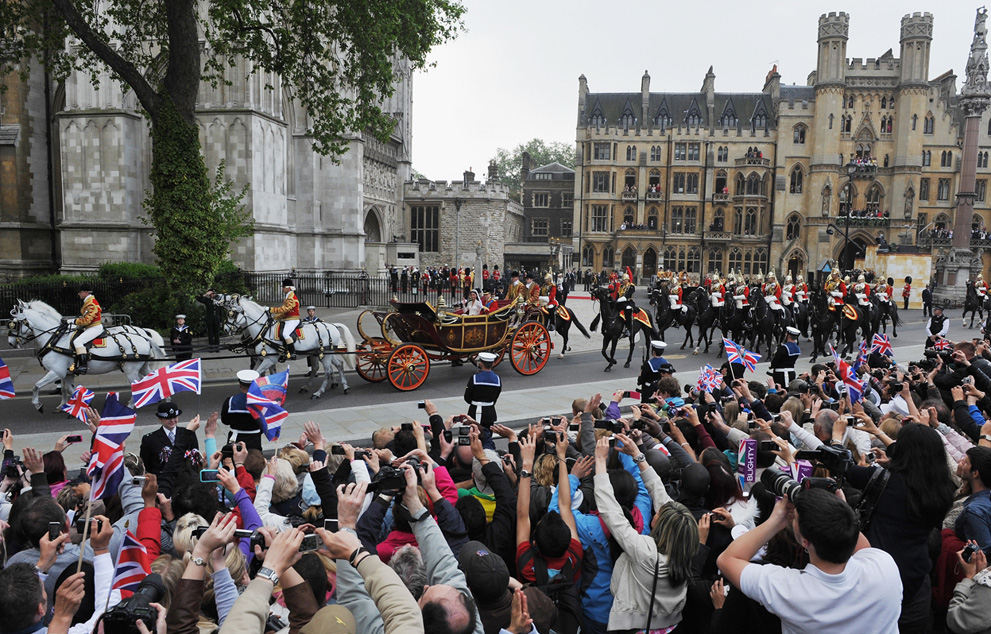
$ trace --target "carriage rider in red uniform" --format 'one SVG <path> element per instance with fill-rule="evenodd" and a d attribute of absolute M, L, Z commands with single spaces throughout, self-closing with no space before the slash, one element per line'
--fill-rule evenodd
<path fill-rule="evenodd" d="M 829 296 L 829 310 L 835 311 L 838 306 L 842 309 L 845 303 L 845 299 L 847 292 L 846 284 L 840 278 L 839 271 L 834 269 L 831 273 L 829 278 L 825 284 L 825 288 Z"/>
<path fill-rule="evenodd" d="M 283 281 L 284 303 L 280 306 L 271 308 L 270 313 L 281 325 L 277 335 L 282 337 L 289 359 L 296 359 L 296 354 L 294 344 L 296 337 L 296 329 L 299 324 L 300 314 L 299 310 L 300 304 L 295 294 L 295 287 L 292 279 L 287 278 Z"/>
<path fill-rule="evenodd" d="M 553 332 L 556 319 L 555 317 L 558 304 L 556 300 L 557 287 L 553 280 L 552 274 L 549 272 L 544 275 L 544 283 L 540 290 L 539 301 L 544 305 L 547 315 L 547 329 Z"/>
<path fill-rule="evenodd" d="M 81 310 L 81 316 L 73 321 L 76 331 L 69 341 L 75 348 L 75 357 L 73 370 L 75 374 L 87 374 L 89 356 L 86 346 L 105 332 L 102 326 L 102 309 L 92 292 L 92 284 L 84 283 L 79 288 L 78 296 L 83 302 Z"/>
<path fill-rule="evenodd" d="M 775 311 L 783 312 L 784 308 L 781 302 L 782 288 L 778 282 L 773 268 L 768 274 L 766 282 L 762 285 L 762 291 L 765 297 L 765 300 L 770 308 Z"/>
<path fill-rule="evenodd" d="M 870 285 L 866 283 L 865 275 L 861 274 L 858 277 L 857 282 L 853 287 L 853 292 L 858 301 L 858 305 L 865 307 L 870 305 L 870 301 L 871 289 Z"/>
<path fill-rule="evenodd" d="M 525 275 L 525 294 L 524 298 L 530 306 L 539 306 L 540 290 L 540 286 L 534 281 L 532 273 L 528 271 Z"/>

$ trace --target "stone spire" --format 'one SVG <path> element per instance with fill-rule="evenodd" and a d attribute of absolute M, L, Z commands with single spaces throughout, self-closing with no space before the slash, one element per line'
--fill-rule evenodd
<path fill-rule="evenodd" d="M 987 100 L 991 95 L 987 82 L 989 66 L 986 37 L 987 33 L 986 21 L 987 17 L 987 9 L 983 7 L 977 10 L 974 31 L 974 36 L 968 61 L 966 67 L 967 79 L 961 91 L 961 100 L 965 101 L 969 97 L 974 97 L 985 100 L 982 109 L 987 108 Z"/>

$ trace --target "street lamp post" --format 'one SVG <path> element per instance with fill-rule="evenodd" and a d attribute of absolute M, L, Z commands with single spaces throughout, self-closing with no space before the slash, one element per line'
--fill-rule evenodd
<path fill-rule="evenodd" d="M 847 190 L 848 192 L 847 209 L 845 209 L 843 235 L 844 241 L 843 246 L 845 251 L 851 242 L 849 239 L 850 217 L 853 205 L 853 189 L 852 185 L 854 174 L 860 169 L 852 159 L 845 167 L 848 178 Z M 827 234 L 832 235 L 834 230 L 839 230 L 834 224 L 830 223 L 827 227 Z M 838 263 L 841 267 L 844 263 Z"/>

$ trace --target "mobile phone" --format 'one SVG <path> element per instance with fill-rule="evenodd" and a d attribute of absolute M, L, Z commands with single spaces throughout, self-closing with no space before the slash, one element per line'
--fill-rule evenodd
<path fill-rule="evenodd" d="M 962 559 L 969 564 L 973 555 L 977 551 L 978 547 L 977 545 L 971 543 L 966 545 L 961 554 Z"/>
<path fill-rule="evenodd" d="M 641 394 L 637 391 L 623 391 L 623 397 L 626 398 L 641 399 Z"/>
<path fill-rule="evenodd" d="M 865 461 L 867 464 L 871 464 L 875 462 L 876 460 L 876 455 L 874 451 L 870 451 L 865 454 Z"/>
<path fill-rule="evenodd" d="M 369 456 L 371 452 L 364 450 L 356 450 L 354 453 L 354 460 L 360 460 L 365 458 Z"/>
<path fill-rule="evenodd" d="M 82 442 L 82 436 L 80 435 L 69 435 L 66 439 L 67 444 L 68 443 L 77 443 Z"/>
<path fill-rule="evenodd" d="M 760 447 L 759 447 L 761 451 L 773 451 L 778 450 L 778 446 L 773 441 L 765 440 L 760 442 Z"/>
<path fill-rule="evenodd" d="M 471 442 L 471 438 L 468 436 L 459 436 L 458 441 L 458 445 L 461 446 L 470 446 Z"/>
<path fill-rule="evenodd" d="M 471 432 L 471 430 L 470 426 L 465 425 L 458 427 L 459 431 L 458 432 L 460 436 L 469 436 Z"/>
<path fill-rule="evenodd" d="M 300 547 L 299 552 L 307 552 L 316 550 L 322 547 L 323 543 L 320 537 L 315 534 L 309 534 L 304 536 Z"/>
<path fill-rule="evenodd" d="M 404 422 L 405 423 L 401 423 L 401 430 L 404 431 L 413 431 L 413 424 Z"/>
<path fill-rule="evenodd" d="M 75 528 L 77 532 L 81 535 L 85 532 L 85 518 L 80 518 L 76 520 Z M 99 532 L 102 528 L 102 520 L 95 518 L 91 518 L 91 522 L 96 522 L 95 532 Z M 94 532 L 92 527 L 90 533 Z"/>
<path fill-rule="evenodd" d="M 557 443 L 559 439 L 557 431 L 546 429 L 543 433 L 543 441 L 546 443 Z"/>
<path fill-rule="evenodd" d="M 453 435 L 451 430 L 444 430 L 443 432 L 443 436 L 445 440 L 447 443 L 451 443 L 453 440 Z"/>
<path fill-rule="evenodd" d="M 616 447 L 617 439 L 614 437 L 610 437 L 609 440 L 609 448 L 611 449 L 615 449 Z"/>
<path fill-rule="evenodd" d="M 578 432 L 580 429 L 580 424 L 569 424 L 568 426 L 568 430 L 572 432 Z"/>
<path fill-rule="evenodd" d="M 331 532 L 337 532 L 339 526 L 338 519 L 324 519 L 324 530 Z"/>
<path fill-rule="evenodd" d="M 417 405 L 418 409 L 425 409 L 425 401 L 421 400 L 422 401 L 418 401 Z"/>
<path fill-rule="evenodd" d="M 49 540 L 52 541 L 56 540 L 60 536 L 62 526 L 60 522 L 49 522 L 48 527 L 48 532 Z"/>
<path fill-rule="evenodd" d="M 144 483 L 147 478 L 145 477 L 147 476 L 133 476 L 131 479 L 131 484 L 134 485 L 139 485 L 143 486 Z"/>
<path fill-rule="evenodd" d="M 345 450 L 343 446 L 339 445 L 331 445 L 331 455 L 345 455 Z"/>
<path fill-rule="evenodd" d="M 218 469 L 204 469 L 199 472 L 200 482 L 215 482 L 219 481 L 218 473 Z"/>

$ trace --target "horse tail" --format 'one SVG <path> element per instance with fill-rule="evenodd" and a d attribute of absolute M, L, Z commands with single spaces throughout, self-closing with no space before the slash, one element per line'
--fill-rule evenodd
<path fill-rule="evenodd" d="M 345 363 L 348 368 L 352 370 L 356 367 L 355 353 L 356 347 L 356 343 L 351 332 L 347 326 L 342 323 L 333 323 L 332 325 L 338 328 L 349 354 L 345 355 Z"/>
<path fill-rule="evenodd" d="M 587 340 L 591 338 L 590 334 L 583 325 L 577 318 L 576 314 L 569 308 L 565 308 L 568 312 L 572 322 L 580 332 L 584 335 Z"/>
<path fill-rule="evenodd" d="M 149 341 L 150 351 L 150 355 L 152 359 L 165 359 L 168 355 L 165 350 L 165 343 L 163 338 L 156 330 L 148 328 L 139 328 L 140 331 L 147 335 Z M 147 371 L 154 371 L 165 367 L 170 364 L 165 361 L 161 361 L 153 362 L 149 361 L 146 365 Z"/>
<path fill-rule="evenodd" d="M 599 324 L 601 313 L 596 315 L 590 325 L 590 330 L 594 332 L 598 330 L 597 329 Z"/>

